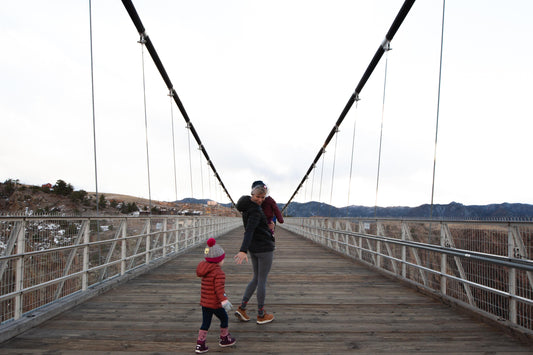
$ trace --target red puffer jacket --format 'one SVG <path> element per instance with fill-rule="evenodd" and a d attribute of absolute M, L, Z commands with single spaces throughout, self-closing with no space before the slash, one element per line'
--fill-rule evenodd
<path fill-rule="evenodd" d="M 272 220 L 275 215 L 279 223 L 284 223 L 284 220 L 280 210 L 279 209 L 276 202 L 272 197 L 268 196 L 267 196 L 263 202 L 261 206 L 265 215 L 267 217 L 267 221 L 269 224 Z"/>
<path fill-rule="evenodd" d="M 227 299 L 225 292 L 225 274 L 218 263 L 212 263 L 205 261 L 203 261 L 198 264 L 196 272 L 198 277 L 202 277 L 201 286 L 201 300 L 200 304 L 204 307 L 217 309 L 222 307 L 221 302 Z"/>

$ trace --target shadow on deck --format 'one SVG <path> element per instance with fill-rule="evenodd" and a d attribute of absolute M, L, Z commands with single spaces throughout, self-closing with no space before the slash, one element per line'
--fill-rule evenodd
<path fill-rule="evenodd" d="M 214 317 L 207 341 L 211 353 L 270 353 L 274 354 L 333 353 L 392 353 L 396 354 L 429 353 L 463 354 L 468 353 L 532 353 L 532 347 L 485 323 L 442 304 L 411 289 L 285 230 L 277 228 L 277 248 L 267 290 L 266 310 L 276 316 L 271 324 L 257 325 L 253 319 L 247 323 L 240 322 L 230 313 L 230 331 L 237 341 L 234 347 L 222 348 L 218 346 L 219 321 Z M 193 353 L 201 320 L 201 309 L 199 305 L 200 280 L 195 275 L 196 264 L 204 257 L 202 246 L 165 264 L 102 295 L 96 297 L 0 345 L 0 354 L 39 353 L 156 353 L 160 354 Z M 226 250 L 226 262 L 223 268 L 227 276 L 226 290 L 231 302 L 237 306 L 252 272 L 250 265 L 235 265 L 232 258 L 240 246 L 243 230 L 239 228 L 218 239 L 218 243 Z M 255 294 L 249 304 L 249 314 L 253 315 L 256 305 Z"/>

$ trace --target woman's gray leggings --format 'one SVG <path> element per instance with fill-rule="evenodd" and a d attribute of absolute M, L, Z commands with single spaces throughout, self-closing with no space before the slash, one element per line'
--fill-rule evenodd
<path fill-rule="evenodd" d="M 258 309 L 262 309 L 264 307 L 266 291 L 266 285 L 268 274 L 271 268 L 273 260 L 273 256 L 274 252 L 270 252 L 254 253 L 250 252 L 252 263 L 254 275 L 253 279 L 249 283 L 246 288 L 243 298 L 243 303 L 247 303 L 252 296 L 257 287 L 257 297 Z"/>

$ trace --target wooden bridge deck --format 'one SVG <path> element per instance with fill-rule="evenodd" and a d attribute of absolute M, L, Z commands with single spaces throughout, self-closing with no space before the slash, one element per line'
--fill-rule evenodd
<path fill-rule="evenodd" d="M 442 304 L 407 287 L 278 227 L 274 264 L 268 282 L 266 309 L 276 316 L 271 324 L 257 325 L 254 320 L 242 324 L 230 313 L 230 331 L 237 341 L 234 347 L 222 348 L 218 346 L 218 320 L 214 317 L 208 337 L 209 353 L 269 353 L 273 354 L 334 353 L 356 353 L 367 354 L 386 353 L 403 354 L 444 353 L 448 354 L 485 353 L 495 354 L 533 353 L 532 347 L 485 323 Z M 202 246 L 154 270 L 90 300 L 0 345 L 0 354 L 58 353 L 67 354 L 123 353 L 156 353 L 160 354 L 193 353 L 201 320 L 199 301 L 200 282 L 195 273 L 196 264 L 202 259 Z M 228 255 L 224 267 L 227 277 L 227 292 L 233 304 L 237 305 L 251 276 L 251 265 L 234 265 L 232 258 L 240 245 L 243 230 L 240 228 L 218 239 Z M 256 310 L 255 294 L 249 305 L 249 310 Z"/>

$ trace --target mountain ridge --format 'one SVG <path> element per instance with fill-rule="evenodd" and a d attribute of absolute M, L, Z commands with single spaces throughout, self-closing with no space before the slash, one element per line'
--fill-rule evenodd
<path fill-rule="evenodd" d="M 287 216 L 302 217 L 374 217 L 397 218 L 435 218 L 440 219 L 444 218 L 465 219 L 533 219 L 533 205 L 521 203 L 498 203 L 483 205 L 466 205 L 456 202 L 451 202 L 448 204 L 434 204 L 433 208 L 429 203 L 414 207 L 401 206 L 379 207 L 373 207 L 354 205 L 343 207 L 336 207 L 328 204 L 315 201 L 311 201 L 303 203 L 297 202 L 292 202 L 284 212 Z M 208 200 L 190 198 L 174 201 L 176 202 L 187 203 L 207 203 Z M 277 203 L 281 211 L 286 205 L 282 203 Z M 231 207 L 230 203 L 220 205 L 227 207 Z"/>

